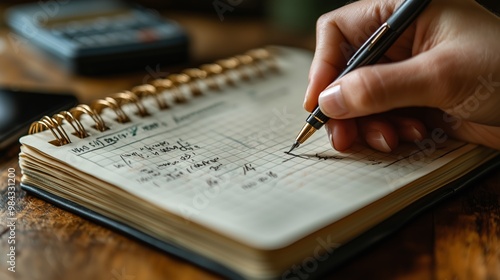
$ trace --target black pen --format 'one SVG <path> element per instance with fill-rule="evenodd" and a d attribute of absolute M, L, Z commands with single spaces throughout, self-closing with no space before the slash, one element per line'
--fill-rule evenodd
<path fill-rule="evenodd" d="M 376 63 L 385 53 L 397 39 L 425 8 L 429 4 L 430 0 L 406 0 L 389 18 L 385 23 L 380 26 L 377 30 L 358 50 L 348 61 L 347 66 L 337 78 L 339 79 L 351 71 L 362 66 Z M 327 122 L 329 118 L 323 114 L 318 105 L 306 120 L 306 123 L 296 138 L 295 143 L 291 146 L 290 152 L 302 144 L 315 132 Z"/>

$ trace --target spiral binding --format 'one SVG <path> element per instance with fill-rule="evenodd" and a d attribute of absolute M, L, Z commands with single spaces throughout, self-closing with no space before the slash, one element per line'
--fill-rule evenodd
<path fill-rule="evenodd" d="M 221 85 L 237 86 L 239 80 L 248 81 L 253 77 L 249 74 L 249 70 L 259 78 L 263 78 L 267 70 L 278 72 L 278 66 L 273 53 L 273 49 L 268 47 L 250 50 L 245 53 L 224 59 L 218 60 L 213 63 L 202 65 L 198 68 L 188 68 L 176 74 L 171 74 L 164 78 L 155 79 L 150 83 L 136 86 L 129 90 L 121 92 L 105 98 L 94 101 L 91 105 L 81 104 L 67 111 L 63 111 L 52 116 L 45 116 L 31 124 L 28 133 L 35 134 L 49 129 L 55 138 L 48 142 L 56 146 L 62 146 L 72 142 L 62 125 L 66 121 L 73 129 L 72 134 L 79 138 L 85 138 L 90 135 L 81 122 L 81 117 L 87 115 L 93 122 L 92 128 L 101 132 L 109 129 L 101 115 L 104 110 L 112 110 L 116 117 L 115 121 L 119 123 L 126 123 L 131 120 L 121 107 L 127 104 L 133 104 L 136 108 L 135 114 L 140 117 L 145 117 L 151 115 L 141 101 L 146 97 L 153 97 L 160 110 L 168 109 L 170 105 L 165 97 L 165 93 L 170 94 L 175 103 L 183 103 L 189 100 L 180 87 L 186 86 L 190 94 L 195 97 L 203 95 L 203 82 L 209 90 L 218 91 L 222 90 Z"/>

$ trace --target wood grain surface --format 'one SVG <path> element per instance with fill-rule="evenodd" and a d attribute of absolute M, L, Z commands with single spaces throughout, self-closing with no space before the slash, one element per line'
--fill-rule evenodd
<path fill-rule="evenodd" d="M 19 188 L 20 172 L 17 160 L 19 145 L 14 145 L 0 156 L 0 279 L 111 279 L 115 280 L 150 279 L 220 279 L 221 277 L 170 255 L 162 253 L 143 244 L 81 218 L 25 193 Z M 328 279 L 500 279 L 500 170 L 497 169 L 458 194 L 419 216 L 389 238 L 368 249 L 331 273 Z M 83 103 L 132 87 L 147 79 L 152 72 L 145 69 L 136 73 L 104 77 L 78 77 L 66 72 L 28 45 L 24 46 L 13 45 L 9 37 L 13 34 L 4 27 L 0 32 L 0 84 L 46 88 L 72 89 Z M 274 33 L 263 23 L 253 20 L 243 20 L 221 24 L 216 17 L 176 14 L 171 16 L 185 26 L 193 39 L 193 65 L 238 53 L 247 49 L 270 43 L 290 44 L 310 48 L 314 45 L 314 37 L 303 37 L 293 40 L 285 35 Z M 8 196 L 8 181 L 9 171 L 15 170 L 15 230 L 9 225 Z M 15 272 L 9 271 L 9 236 L 15 235 Z M 179 66 L 162 67 L 158 71 L 167 72 L 175 71 Z M 232 40 L 240 32 L 247 34 L 242 41 Z"/>

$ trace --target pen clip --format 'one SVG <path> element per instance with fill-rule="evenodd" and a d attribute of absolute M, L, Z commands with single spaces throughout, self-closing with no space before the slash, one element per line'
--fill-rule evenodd
<path fill-rule="evenodd" d="M 358 55 L 366 49 L 371 50 L 371 49 L 377 42 L 390 28 L 389 24 L 386 22 L 380 26 L 375 32 L 375 33 L 371 35 L 369 39 L 360 47 L 350 59 L 347 63 L 347 67 L 348 66 L 355 60 Z"/>

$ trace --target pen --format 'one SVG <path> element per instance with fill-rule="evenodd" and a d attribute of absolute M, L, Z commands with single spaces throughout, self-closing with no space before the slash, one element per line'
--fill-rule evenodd
<path fill-rule="evenodd" d="M 376 63 L 397 39 L 425 8 L 431 0 L 406 0 L 374 33 L 358 50 L 349 60 L 346 67 L 339 75 L 336 79 L 339 79 L 356 68 L 367 65 Z M 307 119 L 305 124 L 297 136 L 296 139 L 289 152 L 291 152 L 302 144 L 315 132 L 327 122 L 329 118 L 323 114 L 318 105 Z"/>

